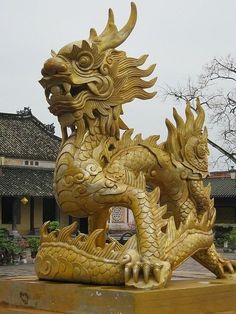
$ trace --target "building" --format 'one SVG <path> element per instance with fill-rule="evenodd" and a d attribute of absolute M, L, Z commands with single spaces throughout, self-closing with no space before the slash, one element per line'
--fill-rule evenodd
<path fill-rule="evenodd" d="M 0 113 L 0 199 L 0 222 L 1 226 L 14 231 L 16 230 L 23 234 L 31 233 L 34 234 L 45 220 L 57 220 L 59 217 L 59 212 L 53 194 L 52 188 L 53 172 L 55 161 L 59 148 L 61 142 L 60 138 L 54 135 L 54 129 L 52 125 L 45 125 L 33 116 L 29 108 L 25 108 L 16 114 Z M 61 220 L 67 222 L 68 217 L 60 217 Z"/>
<path fill-rule="evenodd" d="M 212 188 L 212 196 L 214 199 L 216 210 L 216 224 L 236 224 L 236 179 L 230 175 L 230 171 L 222 171 L 220 172 L 211 172 L 210 177 L 205 180 L 206 183 L 210 183 Z"/>

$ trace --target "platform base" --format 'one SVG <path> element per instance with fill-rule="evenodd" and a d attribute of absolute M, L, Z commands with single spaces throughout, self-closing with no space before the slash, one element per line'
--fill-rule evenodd
<path fill-rule="evenodd" d="M 45 313 L 64 313 L 73 314 L 78 313 L 82 314 L 86 313 L 99 314 L 116 314 L 120 313 L 125 314 L 157 313 L 164 314 L 207 314 L 211 313 L 220 314 L 231 314 L 236 313 L 236 280 L 218 280 L 205 278 L 192 280 L 172 280 L 168 285 L 168 287 L 161 290 L 140 290 L 121 287 L 95 286 L 45 281 L 41 281 L 33 277 L 15 277 L 13 278 L 0 279 L 0 313 L 8 314 Z"/>

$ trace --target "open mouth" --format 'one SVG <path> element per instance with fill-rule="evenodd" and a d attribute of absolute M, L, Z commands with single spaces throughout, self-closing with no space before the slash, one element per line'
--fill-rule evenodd
<path fill-rule="evenodd" d="M 63 101 L 67 101 L 74 100 L 78 97 L 81 92 L 86 91 L 88 90 L 86 84 L 77 85 L 73 85 L 66 82 L 46 87 L 45 92 L 46 97 L 48 101 L 50 104 L 60 100 Z"/>

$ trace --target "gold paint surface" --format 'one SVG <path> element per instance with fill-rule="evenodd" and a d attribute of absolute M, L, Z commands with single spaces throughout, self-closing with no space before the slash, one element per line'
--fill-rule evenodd
<path fill-rule="evenodd" d="M 204 127 L 205 114 L 198 99 L 196 106 L 196 114 L 193 113 L 189 103 L 186 106 L 185 118 L 181 117 L 174 108 L 173 115 L 175 123 L 167 120 L 168 136 L 166 142 L 158 143 L 159 136 L 153 135 L 145 139 L 139 134 L 132 138 L 133 131 L 122 120 L 122 105 L 136 98 L 145 100 L 154 97 L 156 93 L 145 91 L 154 85 L 156 79 L 144 80 L 154 71 L 154 64 L 145 70 L 140 68 L 147 59 L 146 55 L 136 58 L 128 57 L 125 52 L 115 49 L 128 37 L 135 25 L 137 17 L 136 5 L 132 2 L 130 17 L 125 26 L 119 31 L 115 24 L 112 10 L 110 10 L 107 24 L 103 32 L 99 35 L 91 28 L 89 39 L 71 43 L 63 47 L 58 53 L 52 52 L 52 57 L 44 63 L 40 82 L 44 89 L 50 112 L 58 117 L 62 132 L 62 145 L 57 159 L 54 177 L 54 189 L 57 202 L 62 212 L 77 217 L 89 216 L 89 234 L 73 235 L 77 227 L 73 224 L 60 230 L 48 233 L 47 223 L 41 229 L 41 247 L 35 261 L 37 276 L 42 279 L 84 283 L 133 286 L 137 288 L 162 288 L 166 285 L 174 270 L 188 258 L 192 257 L 220 278 L 235 272 L 236 262 L 225 259 L 217 253 L 213 244 L 213 234 L 212 229 L 215 219 L 214 201 L 210 198 L 211 190 L 210 186 L 204 187 L 203 180 L 208 174 L 208 162 L 207 131 Z M 136 234 L 124 246 L 112 239 L 106 237 L 111 206 L 124 206 L 132 210 L 136 225 Z"/>

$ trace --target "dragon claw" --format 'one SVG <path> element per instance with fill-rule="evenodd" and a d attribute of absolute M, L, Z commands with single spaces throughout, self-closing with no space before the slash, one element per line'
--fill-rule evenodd
<path fill-rule="evenodd" d="M 219 273 L 217 275 L 218 278 L 223 278 L 227 277 L 231 275 L 235 275 L 236 271 L 236 262 L 235 260 L 231 260 L 227 259 L 223 258 L 225 259 L 220 259 L 218 263 L 218 269 Z"/>
<path fill-rule="evenodd" d="M 220 276 L 218 277 L 224 277 L 224 268 L 221 264 L 217 267 L 219 267 L 219 274 Z"/>
<path fill-rule="evenodd" d="M 141 267 L 141 263 L 139 262 L 138 262 L 134 265 L 133 270 L 133 278 L 135 283 L 137 283 L 139 278 L 139 275 Z"/>
<path fill-rule="evenodd" d="M 236 268 L 236 260 L 232 260 L 230 261 L 232 265 L 234 268 L 235 270 Z"/>
<path fill-rule="evenodd" d="M 224 259 L 223 268 L 223 276 L 224 278 L 226 274 L 227 276 L 227 272 L 229 274 L 235 274 L 236 270 L 236 261 L 234 260 L 232 260 Z"/>
<path fill-rule="evenodd" d="M 125 274 L 125 282 L 128 282 L 129 281 L 131 277 L 131 273 L 132 265 L 133 264 L 129 263 L 125 266 L 124 276 Z"/>
<path fill-rule="evenodd" d="M 235 272 L 234 268 L 230 261 L 229 260 L 226 264 L 226 266 L 229 272 L 232 274 Z"/>
<path fill-rule="evenodd" d="M 145 263 L 143 266 L 143 271 L 144 281 L 146 285 L 148 282 L 151 269 L 151 267 L 149 263 Z"/>
<path fill-rule="evenodd" d="M 139 260 L 136 258 L 132 259 L 132 255 L 127 263 L 126 262 L 124 272 L 125 284 L 128 286 L 133 286 L 141 288 L 150 288 L 159 287 L 157 288 L 163 287 L 166 283 L 171 274 L 171 267 L 169 262 L 159 260 L 152 257 L 150 261 L 145 259 L 139 258 Z"/>
<path fill-rule="evenodd" d="M 160 269 L 161 271 L 161 266 L 160 265 L 156 263 L 154 266 L 153 271 L 154 276 L 157 282 L 160 282 L 161 276 L 160 277 L 161 274 Z"/>

